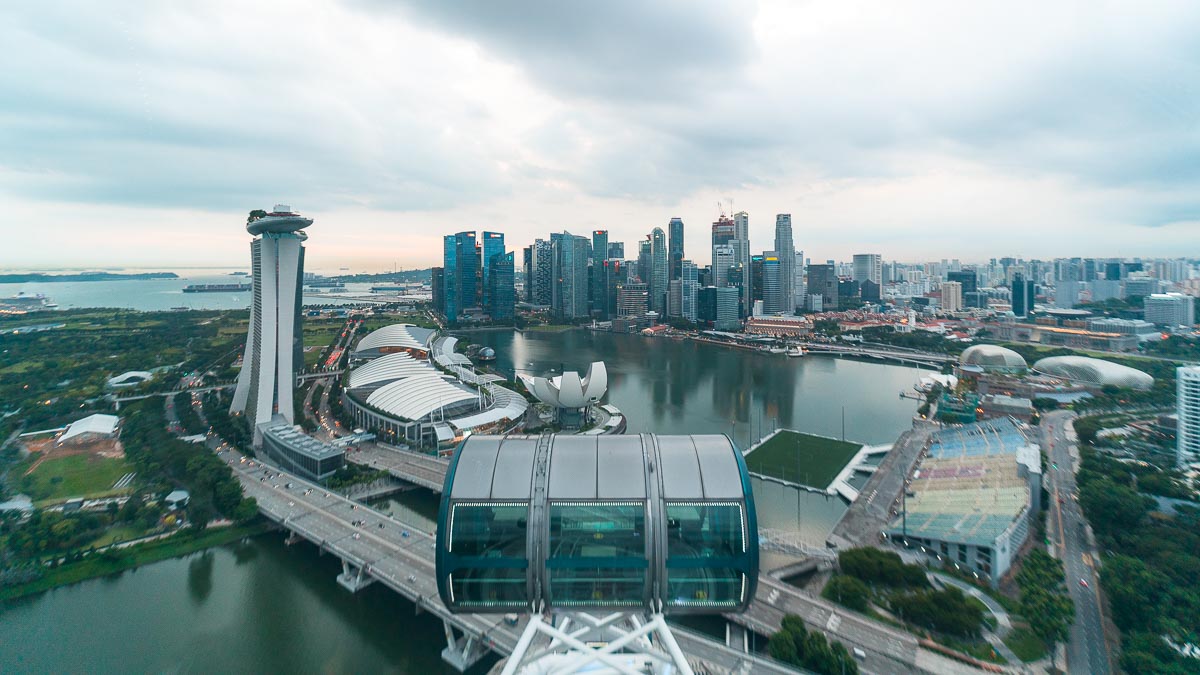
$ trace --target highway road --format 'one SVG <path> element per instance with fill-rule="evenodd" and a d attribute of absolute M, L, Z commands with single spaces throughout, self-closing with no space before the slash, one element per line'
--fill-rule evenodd
<path fill-rule="evenodd" d="M 393 476 L 440 493 L 443 487 L 449 464 L 448 459 L 407 451 L 387 449 L 371 442 L 360 445 L 358 450 L 347 453 L 347 461 L 374 468 L 387 470 Z"/>
<path fill-rule="evenodd" d="M 508 626 L 499 615 L 451 614 L 441 602 L 436 589 L 433 535 L 394 518 L 228 449 L 221 449 L 218 454 L 234 471 L 248 497 L 254 497 L 264 515 L 296 534 L 362 569 L 364 577 L 380 582 L 414 602 L 418 607 L 477 636 L 491 649 L 503 654 L 511 652 L 524 628 L 524 618 L 515 626 Z M 689 658 L 716 668 L 715 672 L 791 673 L 796 672 L 775 662 L 739 652 L 711 638 L 674 626 L 676 641 Z"/>
<path fill-rule="evenodd" d="M 793 613 L 802 617 L 808 625 L 825 631 L 831 638 L 843 641 L 850 647 L 860 647 L 868 656 L 860 665 L 867 673 L 898 673 L 919 670 L 919 664 L 930 664 L 929 672 L 979 672 L 939 655 L 920 649 L 914 636 L 847 611 L 824 600 L 810 596 L 790 585 L 760 573 L 760 583 L 754 603 L 744 615 L 727 615 L 728 619 L 767 636 L 778 630 L 784 614 Z M 445 459 L 365 443 L 360 450 L 348 454 L 346 459 L 360 464 L 388 470 L 393 476 L 440 491 L 449 462 Z M 909 440 L 912 447 L 906 461 L 912 463 L 917 452 L 924 444 L 925 434 L 918 433 Z M 891 492 L 898 492 L 903 473 L 898 471 Z M 886 514 L 888 499 L 881 499 L 882 514 Z"/>
<path fill-rule="evenodd" d="M 1075 473 L 1078 469 L 1079 455 L 1073 430 L 1070 426 L 1074 413 L 1054 410 L 1043 417 L 1041 427 L 1044 446 L 1051 463 L 1046 472 L 1051 500 L 1048 536 L 1065 568 L 1067 586 L 1075 605 L 1076 615 L 1071 629 L 1066 651 L 1068 672 L 1102 675 L 1112 672 L 1100 604 L 1098 575 L 1096 565 L 1099 559 L 1089 540 L 1086 520 L 1079 505 L 1075 500 Z"/>

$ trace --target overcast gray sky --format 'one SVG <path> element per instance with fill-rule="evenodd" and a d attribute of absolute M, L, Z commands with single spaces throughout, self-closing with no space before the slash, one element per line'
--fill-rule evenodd
<path fill-rule="evenodd" d="M 374 269 L 436 265 L 442 234 L 468 229 L 504 231 L 512 249 L 553 231 L 605 229 L 630 244 L 677 215 L 686 222 L 688 256 L 707 263 L 709 229 L 721 202 L 751 215 L 752 250 L 771 249 L 775 213 L 792 212 L 797 246 L 820 261 L 866 251 L 911 261 L 943 258 L 1200 255 L 1200 2 L 720 2 L 620 0 L 565 2 L 327 0 L 156 2 L 51 1 L 11 3 L 0 21 L 0 221 L 0 267 L 242 264 L 247 255 L 244 213 L 282 201 L 315 218 L 308 245 L 310 267 Z"/>

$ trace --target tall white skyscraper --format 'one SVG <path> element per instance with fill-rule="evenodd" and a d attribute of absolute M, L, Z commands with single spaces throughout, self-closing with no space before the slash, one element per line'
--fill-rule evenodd
<path fill-rule="evenodd" d="M 741 265 L 743 272 L 741 306 L 745 308 L 747 313 L 752 304 L 751 263 L 748 212 L 742 211 L 733 215 L 734 224 L 735 240 L 731 243 L 735 248 L 736 263 Z"/>
<path fill-rule="evenodd" d="M 1156 293 L 1144 297 L 1144 314 L 1145 320 L 1158 325 L 1170 328 L 1181 326 L 1191 327 L 1195 324 L 1194 309 L 1194 301 L 1192 297 L 1181 293 L 1170 293 L 1160 294 Z"/>
<path fill-rule="evenodd" d="M 853 257 L 853 268 L 852 277 L 854 281 L 861 283 L 866 281 L 870 281 L 876 284 L 882 285 L 882 264 L 881 255 L 877 254 L 855 254 Z"/>
<path fill-rule="evenodd" d="M 795 296 L 795 249 L 793 239 L 791 214 L 778 214 L 776 219 L 775 236 L 775 246 L 774 250 L 779 259 L 780 267 L 780 297 L 790 305 Z M 794 311 L 795 307 L 784 307 L 783 311 L 790 313 Z"/>
<path fill-rule="evenodd" d="M 959 282 L 948 281 L 941 284 L 941 306 L 944 312 L 958 312 L 963 310 L 963 299 L 962 284 Z"/>
<path fill-rule="evenodd" d="M 651 272 L 650 279 L 651 309 L 661 316 L 665 315 L 668 287 L 667 283 L 669 278 L 667 241 L 665 233 L 661 228 L 655 227 L 650 234 L 651 248 Z"/>
<path fill-rule="evenodd" d="M 314 222 L 293 212 L 288 205 L 276 205 L 272 212 L 260 217 L 251 217 L 246 226 L 247 231 L 256 237 L 251 243 L 253 283 L 252 311 L 243 360 L 230 411 L 247 415 L 252 429 L 255 447 L 261 444 L 262 435 L 258 425 L 268 423 L 276 413 L 289 424 L 294 423 L 293 393 L 297 366 L 302 363 L 299 335 L 304 248 L 301 243 L 308 238 L 303 230 Z"/>
<path fill-rule="evenodd" d="M 1200 366 L 1177 367 L 1177 464 L 1181 466 L 1200 459 Z"/>
<path fill-rule="evenodd" d="M 698 273 L 696 265 L 691 260 L 681 260 L 681 313 L 684 318 L 694 322 L 697 318 L 697 295 L 699 287 L 698 280 Z"/>

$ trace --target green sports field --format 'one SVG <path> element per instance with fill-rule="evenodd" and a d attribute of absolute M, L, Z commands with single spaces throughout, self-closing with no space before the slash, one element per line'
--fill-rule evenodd
<path fill-rule="evenodd" d="M 93 455 L 72 455 L 48 460 L 40 464 L 30 475 L 23 475 L 26 468 L 33 458 L 14 468 L 14 473 L 20 477 L 20 488 L 36 502 L 55 501 L 72 497 L 98 497 L 122 492 L 112 490 L 113 483 L 132 470 L 126 460 L 97 457 Z"/>
<path fill-rule="evenodd" d="M 779 432 L 746 456 L 746 461 L 749 471 L 822 489 L 827 488 L 850 460 L 862 448 L 861 444 L 844 441 L 792 431 L 785 430 Z"/>

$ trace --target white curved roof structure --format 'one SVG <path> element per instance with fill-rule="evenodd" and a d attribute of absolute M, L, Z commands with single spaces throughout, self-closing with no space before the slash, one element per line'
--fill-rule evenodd
<path fill-rule="evenodd" d="M 962 352 L 959 361 L 960 365 L 975 365 L 987 369 L 1022 370 L 1027 369 L 1027 363 L 1021 355 L 1013 350 L 995 345 L 985 344 L 971 346 Z"/>
<path fill-rule="evenodd" d="M 153 378 L 153 373 L 148 371 L 129 371 L 113 377 L 107 380 L 107 386 L 116 388 L 132 386 L 140 384 Z"/>
<path fill-rule="evenodd" d="M 71 423 L 58 439 L 59 444 L 66 441 L 85 434 L 91 434 L 103 436 L 111 436 L 115 434 L 119 420 L 119 416 L 103 414 L 94 414 Z"/>
<path fill-rule="evenodd" d="M 355 348 L 355 353 L 361 353 L 372 349 L 397 348 L 427 349 L 429 340 L 434 331 L 418 327 L 412 324 L 393 324 L 376 330 L 362 338 Z"/>
<path fill-rule="evenodd" d="M 1105 360 L 1079 356 L 1059 356 L 1044 358 L 1035 363 L 1033 369 L 1038 372 L 1073 381 L 1098 386 L 1111 385 L 1142 390 L 1149 390 L 1154 384 L 1153 377 L 1142 371 Z"/>
<path fill-rule="evenodd" d="M 502 421 L 515 421 L 525 414 L 529 405 L 524 397 L 503 387 L 492 385 L 487 388 L 493 397 L 493 405 L 489 409 L 451 420 L 450 423 L 457 429 L 461 431 L 471 430 L 480 427 L 489 426 Z"/>
<path fill-rule="evenodd" d="M 591 364 L 582 379 L 577 372 L 569 371 L 552 379 L 519 375 L 531 393 L 541 401 L 559 408 L 580 408 L 597 403 L 607 390 L 607 372 L 604 362 L 598 361 Z"/>
<path fill-rule="evenodd" d="M 427 362 L 414 358 L 406 352 L 399 352 L 385 355 L 375 359 L 353 370 L 350 374 L 348 382 L 349 388 L 354 389 L 375 385 L 376 386 L 404 378 L 426 375 L 436 374 L 436 372 Z"/>
<path fill-rule="evenodd" d="M 442 376 L 436 373 L 425 375 L 410 377 L 395 381 L 376 390 L 366 400 L 367 404 L 389 415 L 410 420 L 419 420 L 444 407 L 457 403 L 476 399 L 477 394 L 447 382 Z"/>

